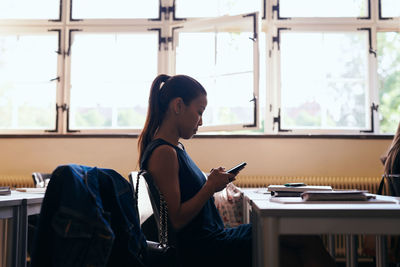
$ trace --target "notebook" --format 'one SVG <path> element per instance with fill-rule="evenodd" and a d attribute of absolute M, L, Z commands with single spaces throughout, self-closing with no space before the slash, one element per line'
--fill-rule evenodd
<path fill-rule="evenodd" d="M 368 191 L 354 190 L 337 190 L 333 191 L 306 191 L 301 194 L 301 198 L 306 201 L 327 201 L 331 200 L 342 201 L 366 201 L 375 197 L 374 195 L 368 194 Z"/>
<path fill-rule="evenodd" d="M 332 187 L 330 186 L 313 186 L 309 185 L 301 186 L 297 186 L 277 185 L 269 185 L 268 187 L 268 191 L 270 191 L 272 196 L 277 197 L 299 197 L 303 192 L 308 191 L 332 191 Z"/>

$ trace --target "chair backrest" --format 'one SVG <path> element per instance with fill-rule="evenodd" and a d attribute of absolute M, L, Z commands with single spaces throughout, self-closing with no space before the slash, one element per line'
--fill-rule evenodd
<path fill-rule="evenodd" d="M 34 172 L 32 174 L 33 181 L 35 185 L 35 187 L 39 188 L 43 188 L 46 187 L 51 177 L 51 174 L 48 173 Z"/>
<path fill-rule="evenodd" d="M 158 234 L 160 234 L 160 197 L 159 192 L 153 181 L 151 174 L 145 171 L 141 173 L 141 177 L 144 178 L 143 180 L 146 186 L 146 187 L 151 204 L 153 210 L 154 216 L 155 222 L 156 220 Z M 176 233 L 168 218 L 168 223 L 167 227 L 168 231 L 168 241 L 169 245 L 176 245 L 177 240 L 176 235 Z M 134 185 L 135 191 L 136 189 L 136 181 L 133 176 L 133 171 L 129 177 L 131 184 Z M 143 188 L 140 189 L 143 190 Z"/>
<path fill-rule="evenodd" d="M 139 183 L 139 190 L 137 198 L 139 212 L 140 222 L 142 224 L 150 217 L 153 215 L 153 208 L 149 194 L 145 188 L 146 187 L 147 189 L 147 185 L 145 180 L 140 178 Z M 136 193 L 137 180 L 136 180 L 138 172 L 134 171 L 130 173 L 129 174 L 129 181 Z"/>

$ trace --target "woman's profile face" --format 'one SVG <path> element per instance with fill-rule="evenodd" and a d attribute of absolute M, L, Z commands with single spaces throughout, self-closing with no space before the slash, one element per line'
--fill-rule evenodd
<path fill-rule="evenodd" d="M 191 101 L 189 105 L 183 105 L 183 108 L 180 120 L 180 137 L 186 139 L 190 139 L 198 131 L 198 127 L 202 125 L 202 116 L 205 109 L 207 105 L 207 99 L 206 95 L 201 95 Z"/>

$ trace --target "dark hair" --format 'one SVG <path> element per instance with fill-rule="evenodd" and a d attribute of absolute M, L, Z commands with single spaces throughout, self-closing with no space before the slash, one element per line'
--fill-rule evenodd
<path fill-rule="evenodd" d="M 392 142 L 387 153 L 386 162 L 385 160 L 384 173 L 387 174 L 393 174 L 392 171 L 393 171 L 395 162 L 397 157 L 400 157 L 400 122 L 397 129 Z"/>
<path fill-rule="evenodd" d="M 156 77 L 151 86 L 146 120 L 142 131 L 138 139 L 139 155 L 139 163 L 147 146 L 152 140 L 163 120 L 169 105 L 170 101 L 178 97 L 182 98 L 183 102 L 188 105 L 196 98 L 201 95 L 207 95 L 206 91 L 200 83 L 191 77 L 184 75 L 169 76 L 164 74 L 161 74 Z"/>

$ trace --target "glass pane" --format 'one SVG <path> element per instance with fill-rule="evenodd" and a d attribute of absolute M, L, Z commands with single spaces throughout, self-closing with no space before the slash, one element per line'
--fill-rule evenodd
<path fill-rule="evenodd" d="M 380 0 L 381 2 L 381 16 L 384 17 L 400 17 L 400 1 L 398 0 Z"/>
<path fill-rule="evenodd" d="M 250 13 L 258 11 L 261 11 L 261 0 L 204 0 L 200 1 L 196 0 L 176 0 L 176 17 L 180 18 L 199 17 L 213 17 L 227 15 L 234 15 Z"/>
<path fill-rule="evenodd" d="M 253 42 L 248 38 L 252 36 L 252 33 L 233 33 L 223 32 L 215 33 L 210 32 L 206 33 L 179 33 L 179 45 L 176 50 L 176 73 L 182 73 L 195 77 L 205 87 L 208 93 L 208 106 L 203 118 L 203 122 L 205 126 L 230 124 L 248 124 L 253 122 L 253 105 L 250 101 L 253 97 Z"/>
<path fill-rule="evenodd" d="M 60 16 L 60 0 L 34 0 L 36 1 L 28 0 L 0 0 L 0 19 L 58 19 Z"/>
<path fill-rule="evenodd" d="M 342 33 L 298 33 L 286 32 L 281 35 L 281 94 L 282 128 L 354 129 L 364 129 L 369 128 L 368 81 L 368 34 L 364 32 Z"/>
<path fill-rule="evenodd" d="M 0 129 L 55 129 L 55 122 L 56 90 L 57 81 L 50 82 L 50 80 L 57 77 L 57 55 L 54 51 L 58 50 L 58 38 L 57 34 L 46 34 L 42 35 L 0 35 Z"/>
<path fill-rule="evenodd" d="M 279 12 L 281 17 L 364 17 L 368 16 L 368 0 L 301 0 L 303 1 L 295 0 L 280 0 Z"/>
<path fill-rule="evenodd" d="M 379 108 L 380 120 L 380 131 L 383 133 L 395 133 L 400 120 L 400 33 L 396 32 L 379 32 L 377 36 L 378 38 L 378 78 L 380 102 Z"/>
<path fill-rule="evenodd" d="M 89 19 L 112 18 L 157 18 L 159 15 L 159 1 L 157 0 L 87 0 L 70 0 L 74 2 L 73 3 L 72 17 L 75 19 Z"/>
<path fill-rule="evenodd" d="M 148 96 L 151 83 L 157 74 L 158 46 L 158 34 L 152 33 L 130 34 L 74 34 L 71 58 L 71 68 L 70 125 L 71 129 L 141 128 L 145 120 Z"/>

